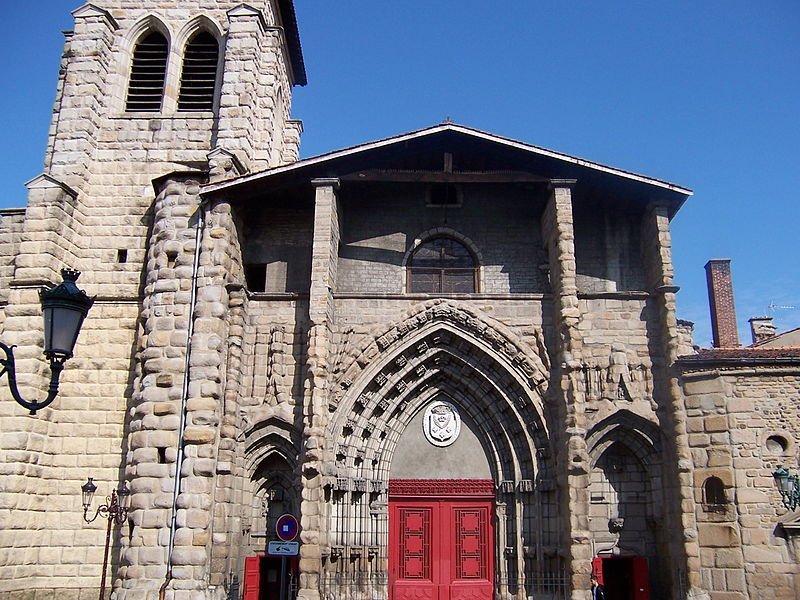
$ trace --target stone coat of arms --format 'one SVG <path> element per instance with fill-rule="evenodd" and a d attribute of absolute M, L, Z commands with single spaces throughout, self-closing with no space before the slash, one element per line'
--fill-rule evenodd
<path fill-rule="evenodd" d="M 432 444 L 439 447 L 445 447 L 450 445 L 456 441 L 460 432 L 461 423 L 461 419 L 457 409 L 453 404 L 443 401 L 437 401 L 430 404 L 427 408 L 424 414 L 423 427 L 424 434 L 427 440 Z"/>

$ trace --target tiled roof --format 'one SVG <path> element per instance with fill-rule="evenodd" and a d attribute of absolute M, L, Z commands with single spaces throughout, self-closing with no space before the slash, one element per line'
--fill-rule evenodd
<path fill-rule="evenodd" d="M 745 347 L 700 349 L 696 354 L 679 357 L 678 365 L 686 368 L 707 367 L 716 365 L 725 366 L 757 364 L 800 364 L 800 346 L 787 346 L 783 347 Z"/>

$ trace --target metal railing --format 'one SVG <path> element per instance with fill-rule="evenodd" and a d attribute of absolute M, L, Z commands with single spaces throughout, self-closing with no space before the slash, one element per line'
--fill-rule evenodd
<path fill-rule="evenodd" d="M 322 600 L 389 600 L 389 586 L 388 575 L 384 573 L 337 573 L 323 576 L 320 582 L 320 592 Z M 570 578 L 565 572 L 535 574 L 526 578 L 497 578 L 495 582 L 496 597 L 512 600 L 521 596 L 528 600 L 569 600 Z"/>

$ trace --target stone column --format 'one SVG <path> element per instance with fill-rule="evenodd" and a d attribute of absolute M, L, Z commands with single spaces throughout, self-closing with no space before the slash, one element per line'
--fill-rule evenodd
<path fill-rule="evenodd" d="M 553 380 L 552 393 L 558 397 L 559 417 L 563 428 L 556 434 L 556 464 L 561 506 L 567 505 L 568 512 L 565 530 L 565 543 L 569 550 L 567 560 L 571 579 L 572 599 L 583 599 L 588 585 L 592 559 L 588 518 L 589 457 L 585 446 L 586 420 L 581 375 L 582 338 L 577 327 L 581 318 L 577 293 L 572 201 L 573 180 L 552 180 L 551 195 L 542 219 L 543 239 L 549 254 L 551 288 L 553 297 L 554 326 L 556 333 L 556 359 L 553 365 Z"/>
<path fill-rule="evenodd" d="M 193 265 L 196 249 L 196 233 L 191 221 L 199 209 L 199 179 L 175 175 L 163 183 L 154 203 L 154 220 L 146 266 L 146 276 L 141 317 L 143 330 L 140 335 L 128 438 L 128 449 L 126 473 L 132 493 L 129 517 L 132 528 L 122 539 L 121 564 L 118 575 L 121 580 L 120 597 L 128 600 L 155 597 L 166 576 L 176 465 L 181 443 L 182 402 L 191 306 Z"/>
<path fill-rule="evenodd" d="M 668 206 L 654 202 L 648 209 L 643 222 L 643 245 L 648 279 L 656 309 L 663 361 L 653 366 L 654 388 L 653 395 L 658 407 L 658 415 L 665 433 L 667 455 L 665 459 L 665 494 L 667 502 L 667 531 L 672 531 L 672 564 L 681 566 L 671 572 L 673 591 L 687 588 L 688 598 L 707 597 L 701 589 L 700 573 L 701 568 L 693 488 L 693 467 L 687 432 L 686 409 L 675 366 L 680 346 L 680 338 L 676 312 L 676 294 L 679 288 L 674 285 L 674 273 L 671 256 L 671 239 Z M 686 572 L 686 584 L 675 580 L 681 570 Z M 667 470 L 672 465 L 672 474 Z"/>
<path fill-rule="evenodd" d="M 281 158 L 281 164 L 290 164 L 296 162 L 299 158 L 301 136 L 303 132 L 303 123 L 299 120 L 294 119 L 286 121 L 283 133 L 283 146 Z"/>
<path fill-rule="evenodd" d="M 319 598 L 319 587 L 322 568 L 321 550 L 327 543 L 327 539 L 322 481 L 322 465 L 325 449 L 325 436 L 328 422 L 329 362 L 335 313 L 333 298 L 336 280 L 340 232 L 336 191 L 340 185 L 338 179 L 318 179 L 312 181 L 316 191 L 309 307 L 309 337 L 304 404 L 302 471 L 300 585 L 299 597 L 303 600 L 315 600 Z"/>
<path fill-rule="evenodd" d="M 227 283 L 241 274 L 236 233 L 227 202 L 203 208 L 199 197 L 201 174 L 175 174 L 163 182 L 154 206 L 154 223 L 148 259 L 142 314 L 143 323 L 128 438 L 127 474 L 132 492 L 130 519 L 132 530 L 123 536 L 120 599 L 131 600 L 156 598 L 172 564 L 167 590 L 193 592 L 192 598 L 208 594 L 218 456 L 227 357 L 225 340 L 229 337 L 228 313 L 231 307 Z M 175 519 L 174 538 L 169 527 Z"/>

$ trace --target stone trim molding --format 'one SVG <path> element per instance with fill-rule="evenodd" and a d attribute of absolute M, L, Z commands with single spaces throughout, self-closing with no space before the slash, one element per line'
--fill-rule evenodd
<path fill-rule="evenodd" d="M 409 479 L 405 480 L 389 480 L 389 498 L 399 496 L 423 496 L 427 497 L 444 496 L 453 496 L 488 497 L 495 498 L 495 485 L 491 479 L 487 480 L 478 479 L 474 480 L 468 479 L 442 480 L 416 479 Z"/>
<path fill-rule="evenodd" d="M 368 365 L 377 354 L 384 352 L 397 343 L 415 338 L 421 331 L 428 329 L 437 322 L 446 322 L 496 351 L 526 383 L 527 387 L 543 397 L 547 393 L 549 377 L 549 361 L 541 332 L 537 332 L 538 355 L 518 342 L 514 333 L 504 325 L 479 311 L 452 300 L 435 299 L 416 306 L 407 312 L 400 321 L 387 329 L 375 330 L 362 344 L 357 356 L 353 356 L 349 363 L 338 370 L 339 384 L 344 380 L 355 381 L 362 370 L 361 365 Z"/>

